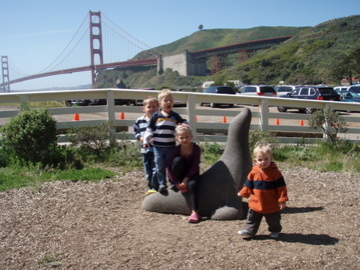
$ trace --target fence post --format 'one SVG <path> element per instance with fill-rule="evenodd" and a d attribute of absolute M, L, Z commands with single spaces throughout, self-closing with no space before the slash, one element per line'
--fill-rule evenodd
<path fill-rule="evenodd" d="M 325 121 L 323 127 L 324 125 L 324 130 L 325 130 L 329 133 L 323 132 L 323 140 L 325 140 L 325 141 L 330 139 L 328 135 L 328 134 L 332 134 L 331 131 L 331 125 L 329 125 L 328 118 L 331 114 L 333 110 L 331 104 L 327 103 L 328 104 L 325 104 L 324 112 L 325 116 Z"/>
<path fill-rule="evenodd" d="M 115 136 L 116 134 L 116 127 L 113 126 L 115 121 L 115 104 L 114 93 L 112 90 L 108 90 L 107 93 L 107 106 L 108 120 L 110 124 L 110 135 Z"/>
<path fill-rule="evenodd" d="M 195 95 L 188 93 L 187 96 L 187 109 L 188 119 L 187 119 L 191 128 L 193 129 L 193 138 L 196 142 L 197 138 L 197 130 L 196 123 L 195 119 L 196 115 L 195 109 L 196 111 Z"/>
<path fill-rule="evenodd" d="M 269 130 L 269 126 L 268 122 L 269 116 L 268 118 L 269 111 L 268 113 L 269 109 L 268 100 L 266 99 L 261 99 L 260 107 L 260 111 L 259 112 L 260 116 L 259 123 L 261 131 L 266 132 Z"/>
<path fill-rule="evenodd" d="M 20 111 L 24 109 L 25 103 L 26 105 L 29 101 L 29 99 L 28 95 L 20 95 L 20 102 L 19 100 L 20 106 Z"/>

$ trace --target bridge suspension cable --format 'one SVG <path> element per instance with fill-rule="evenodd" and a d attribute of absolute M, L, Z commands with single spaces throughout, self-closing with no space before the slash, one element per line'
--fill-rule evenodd
<path fill-rule="evenodd" d="M 52 71 L 65 61 L 69 56 L 75 49 L 79 44 L 81 40 L 83 40 L 84 37 L 87 32 L 88 34 L 89 28 L 89 26 L 87 26 L 84 32 L 81 36 L 80 38 L 75 44 L 70 51 L 66 54 L 62 60 L 55 65 L 56 62 L 65 52 L 67 50 L 74 40 L 78 35 L 78 34 L 83 27 L 88 18 L 89 14 L 87 14 L 85 18 L 69 42 L 60 54 L 56 57 L 54 61 L 41 71 L 38 74 L 47 72 Z M 54 65 L 52 68 L 49 68 L 53 65 Z"/>
<path fill-rule="evenodd" d="M 76 48 L 87 32 L 89 28 L 87 25 L 87 31 L 85 31 L 78 41 L 66 56 L 57 64 L 52 68 L 50 70 L 50 68 L 64 53 L 72 43 L 75 38 L 76 37 L 83 26 L 89 15 L 87 14 L 85 18 L 76 32 L 71 39 L 67 45 L 60 54 L 56 57 L 54 61 L 41 71 L 38 73 L 43 73 L 47 71 L 52 71 L 62 63 L 63 63 L 70 54 L 70 53 L 74 51 L 75 47 Z"/>
<path fill-rule="evenodd" d="M 22 76 L 27 76 L 32 75 L 23 71 L 14 64 L 11 60 L 12 59 L 8 59 L 9 63 L 9 69 L 10 67 L 11 71 L 14 71 L 19 77 Z M 13 72 L 11 72 L 11 73 L 13 77 Z"/>
<path fill-rule="evenodd" d="M 127 38 L 127 37 L 116 30 L 105 21 L 103 19 L 102 22 L 103 23 L 107 26 L 113 31 L 120 36 L 129 42 L 133 45 L 144 51 L 147 51 L 149 54 L 154 56 L 155 57 L 158 55 L 162 55 L 162 53 L 157 50 L 153 48 L 152 48 L 143 42 L 136 38 L 126 31 L 119 26 L 115 23 L 103 13 L 102 14 L 103 16 L 117 28 L 128 36 L 131 37 L 129 38 Z M 135 43 L 137 42 L 141 44 L 144 46 L 139 46 L 139 45 Z M 132 39 L 136 41 L 136 42 L 134 42 L 130 40 L 130 38 Z M 155 52 L 156 53 L 151 52 L 151 50 Z"/>

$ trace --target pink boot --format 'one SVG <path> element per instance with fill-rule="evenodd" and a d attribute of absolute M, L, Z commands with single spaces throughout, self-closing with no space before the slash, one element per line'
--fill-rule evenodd
<path fill-rule="evenodd" d="M 193 212 L 188 219 L 188 222 L 191 223 L 197 223 L 201 221 L 201 217 L 198 213 L 194 212 Z"/>

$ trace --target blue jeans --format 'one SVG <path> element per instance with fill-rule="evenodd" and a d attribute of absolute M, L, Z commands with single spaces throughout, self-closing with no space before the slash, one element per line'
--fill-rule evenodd
<path fill-rule="evenodd" d="M 154 156 L 154 152 L 150 151 L 152 152 L 143 153 L 142 156 L 142 160 L 146 176 L 146 181 L 147 179 L 149 189 L 153 189 L 158 190 L 158 184 L 156 174 L 156 168 Z"/>
<path fill-rule="evenodd" d="M 169 159 L 174 148 L 175 147 L 160 147 L 154 146 L 154 152 L 156 168 L 157 177 L 159 186 L 161 185 L 165 185 L 166 187 L 166 167 Z"/>

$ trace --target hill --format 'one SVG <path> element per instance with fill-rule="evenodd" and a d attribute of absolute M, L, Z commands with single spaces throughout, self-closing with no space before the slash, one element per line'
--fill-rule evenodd
<path fill-rule="evenodd" d="M 116 87 L 116 81 L 122 80 L 128 88 L 139 88 L 152 87 L 159 89 L 164 87 L 173 88 L 193 88 L 207 80 L 221 81 L 232 80 L 240 80 L 247 84 L 263 83 L 276 84 L 280 81 L 290 84 L 302 83 L 311 84 L 323 83 L 332 84 L 339 84 L 339 77 L 334 75 L 333 68 L 345 57 L 360 46 L 360 16 L 358 15 L 328 21 L 313 27 L 259 27 L 248 29 L 213 29 L 198 31 L 189 36 L 165 45 L 154 48 L 151 53 L 176 54 L 184 50 L 193 51 L 260 39 L 290 35 L 295 35 L 290 40 L 266 50 L 260 51 L 254 56 L 246 61 L 238 64 L 236 55 L 229 56 L 229 64 L 227 68 L 212 76 L 185 77 L 180 75 L 175 71 L 167 70 L 162 74 L 157 74 L 155 67 L 145 67 L 119 68 L 112 70 L 101 71 L 98 76 L 96 88 Z M 147 52 L 142 52 L 134 57 L 135 59 L 153 57 Z"/>
<path fill-rule="evenodd" d="M 271 38 L 283 36 L 295 35 L 302 31 L 311 27 L 267 27 L 263 26 L 249 29 L 209 29 L 195 32 L 191 35 L 168 44 L 156 47 L 151 52 L 158 56 L 158 52 L 164 54 L 178 54 L 185 50 L 191 51 L 189 52 L 218 47 L 261 39 Z M 147 52 L 141 52 L 133 58 L 138 59 L 154 57 Z"/>
<path fill-rule="evenodd" d="M 353 52 L 360 49 L 360 16 L 358 15 L 328 21 L 301 32 L 285 42 L 279 45 L 259 53 L 247 61 L 228 68 L 220 72 L 214 76 L 214 80 L 224 80 L 235 77 L 247 84 L 255 84 L 259 83 L 276 84 L 281 80 L 288 84 L 317 84 L 321 83 L 332 84 L 339 84 L 341 76 L 334 74 L 334 68 L 339 66 L 340 62 Z M 354 75 L 360 76 L 360 71 Z M 359 69 L 360 64 L 358 61 L 357 68 Z"/>

